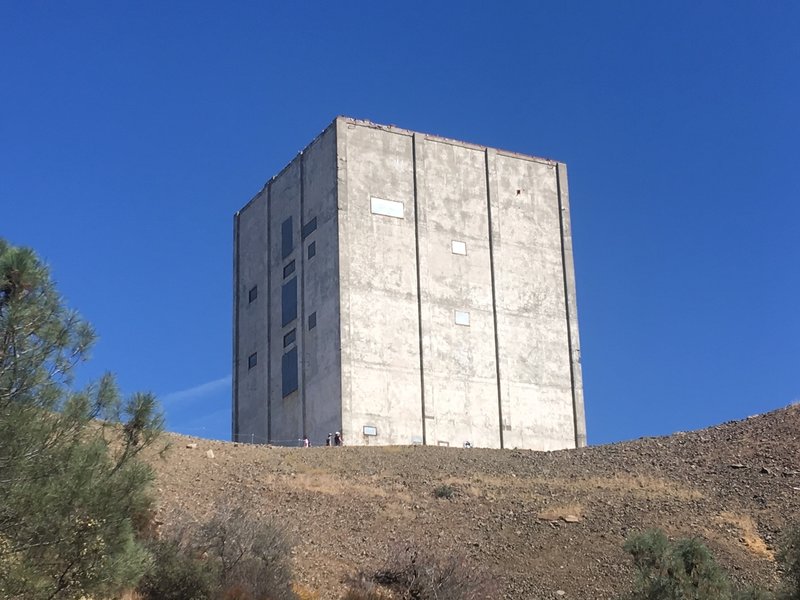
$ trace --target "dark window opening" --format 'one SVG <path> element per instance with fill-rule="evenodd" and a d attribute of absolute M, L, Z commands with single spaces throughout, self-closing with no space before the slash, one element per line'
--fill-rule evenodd
<path fill-rule="evenodd" d="M 252 353 L 248 358 L 248 369 L 251 369 L 257 365 L 257 353 Z"/>
<path fill-rule="evenodd" d="M 298 303 L 297 296 L 297 278 L 294 277 L 282 285 L 282 327 L 287 325 L 297 318 L 297 307 Z"/>
<path fill-rule="evenodd" d="M 254 286 L 254 287 L 250 289 L 248 295 L 248 299 L 249 303 L 251 303 L 257 299 L 258 294 L 258 290 L 257 286 Z"/>
<path fill-rule="evenodd" d="M 283 342 L 284 347 L 286 347 L 290 345 L 295 342 L 296 338 L 296 329 L 292 329 L 291 331 L 287 333 L 284 337 Z"/>
<path fill-rule="evenodd" d="M 285 397 L 298 389 L 298 352 L 296 347 L 283 355 L 282 360 L 282 396 Z"/>
<path fill-rule="evenodd" d="M 283 272 L 283 277 L 285 278 L 294 273 L 295 269 L 295 261 L 293 260 L 284 267 Z"/>
<path fill-rule="evenodd" d="M 302 239 L 305 239 L 312 233 L 317 229 L 317 219 L 315 216 L 312 220 L 305 224 L 302 228 Z"/>
<path fill-rule="evenodd" d="M 293 249 L 293 238 L 292 217 L 290 217 L 284 221 L 283 221 L 281 229 L 282 237 L 282 257 L 285 258 L 290 255 Z"/>
<path fill-rule="evenodd" d="M 316 253 L 316 249 L 315 242 L 312 242 L 308 247 L 308 258 L 309 260 L 314 257 Z"/>
<path fill-rule="evenodd" d="M 317 317 L 316 312 L 312 312 L 308 319 L 308 329 L 311 330 L 315 328 L 317 324 Z"/>

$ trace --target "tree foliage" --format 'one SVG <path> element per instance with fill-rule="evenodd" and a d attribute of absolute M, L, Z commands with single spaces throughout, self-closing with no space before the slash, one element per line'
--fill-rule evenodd
<path fill-rule="evenodd" d="M 66 307 L 51 279 L 47 268 L 30 249 L 15 247 L 0 239 L 0 597 L 33 599 L 79 598 L 91 594 L 110 593 L 137 580 L 147 567 L 149 555 L 135 540 L 134 523 L 151 508 L 148 488 L 153 473 L 138 457 L 141 450 L 154 442 L 163 424 L 152 394 L 135 394 L 123 400 L 110 374 L 84 389 L 73 391 L 73 369 L 86 357 L 95 337 L 91 326 Z"/>

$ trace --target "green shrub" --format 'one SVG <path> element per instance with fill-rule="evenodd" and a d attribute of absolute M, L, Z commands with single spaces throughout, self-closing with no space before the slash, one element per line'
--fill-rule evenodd
<path fill-rule="evenodd" d="M 678 540 L 672 543 L 661 531 L 648 531 L 630 538 L 623 547 L 631 555 L 638 574 L 633 593 L 628 597 L 632 600 L 763 600 L 769 597 L 765 592 L 755 589 L 744 592 L 735 591 L 723 570 L 718 566 L 710 552 L 702 542 L 696 538 Z"/>
<path fill-rule="evenodd" d="M 783 543 L 782 548 L 778 555 L 778 560 L 784 572 L 784 588 L 782 591 L 781 600 L 800 600 L 800 525 L 795 525 L 788 533 Z"/>
<path fill-rule="evenodd" d="M 455 495 L 455 490 L 452 486 L 445 484 L 441 484 L 434 489 L 434 493 L 435 497 L 439 498 L 450 499 Z"/>
<path fill-rule="evenodd" d="M 273 523 L 260 520 L 240 507 L 229 505 L 220 508 L 212 519 L 199 530 L 195 545 L 218 565 L 218 584 L 224 598 L 251 600 L 297 600 L 297 596 L 292 587 L 291 547 L 283 530 Z"/>
<path fill-rule="evenodd" d="M 137 591 L 143 600 L 208 600 L 214 597 L 215 577 L 213 566 L 206 561 L 194 558 L 176 542 L 171 541 L 155 541 L 148 544 L 153 557 L 153 562 L 150 569 L 138 586 Z"/>
<path fill-rule="evenodd" d="M 370 575 L 363 573 L 349 582 L 348 593 L 344 600 L 381 600 L 385 598 L 391 598 L 395 600 L 477 600 L 497 597 L 492 594 L 487 581 L 480 572 L 467 567 L 463 560 L 451 555 L 445 558 L 439 558 L 410 546 L 395 552 L 388 560 L 382 569 Z"/>

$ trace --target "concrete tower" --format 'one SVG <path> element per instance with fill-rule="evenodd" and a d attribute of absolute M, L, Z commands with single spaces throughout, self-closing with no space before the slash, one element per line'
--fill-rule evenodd
<path fill-rule="evenodd" d="M 306 435 L 314 445 L 322 444 L 329 432 L 341 431 L 347 444 L 415 444 L 520 448 L 546 450 L 586 445 L 586 435 L 566 169 L 565 164 L 352 119 L 339 117 L 234 216 L 233 440 L 294 445 Z"/>

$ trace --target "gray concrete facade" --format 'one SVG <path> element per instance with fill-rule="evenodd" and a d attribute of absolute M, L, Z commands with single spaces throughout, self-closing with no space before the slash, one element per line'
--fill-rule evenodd
<path fill-rule="evenodd" d="M 547 450 L 585 446 L 586 435 L 566 168 L 565 164 L 343 117 L 339 117 L 260 191 L 234 218 L 233 440 L 294 445 L 306 435 L 315 446 L 323 443 L 328 433 L 341 431 L 347 445 L 425 444 Z"/>

